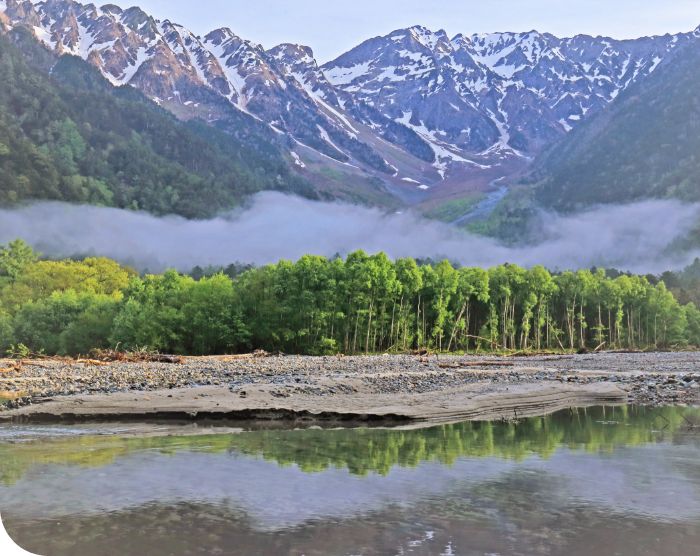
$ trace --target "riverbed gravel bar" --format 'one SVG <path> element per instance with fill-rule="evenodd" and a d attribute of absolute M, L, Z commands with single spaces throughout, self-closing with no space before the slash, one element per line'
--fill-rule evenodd
<path fill-rule="evenodd" d="M 184 358 L 182 363 L 107 363 L 48 360 L 14 361 L 0 360 L 0 421 L 50 421 L 145 418 L 220 419 L 305 419 L 454 421 L 466 419 L 508 419 L 566 408 L 610 403 L 663 404 L 697 404 L 700 399 L 700 353 L 608 353 L 523 357 L 435 356 L 402 355 L 305 357 L 297 356 L 236 356 Z"/>

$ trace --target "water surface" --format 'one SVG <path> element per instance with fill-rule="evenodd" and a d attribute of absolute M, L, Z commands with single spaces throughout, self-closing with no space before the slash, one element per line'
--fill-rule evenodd
<path fill-rule="evenodd" d="M 700 422 L 700 410 L 687 408 L 646 409 L 617 407 L 571 411 L 515 423 L 466 423 L 421 429 L 255 430 L 229 434 L 199 434 L 191 428 L 153 437 L 154 427 L 127 430 L 103 425 L 72 427 L 0 427 L 0 511 L 9 533 L 25 549 L 44 555 L 146 554 L 151 555 L 207 554 L 283 555 L 616 554 L 696 554 L 700 545 L 700 435 L 693 425 Z"/>

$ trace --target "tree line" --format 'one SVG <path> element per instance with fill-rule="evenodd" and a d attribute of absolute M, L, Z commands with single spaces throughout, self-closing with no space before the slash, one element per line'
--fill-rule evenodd
<path fill-rule="evenodd" d="M 198 355 L 232 353 L 258 349 L 303 354 L 402 352 L 421 349 L 449 352 L 676 348 L 700 345 L 700 312 L 692 301 L 682 305 L 661 279 L 608 272 L 601 269 L 552 273 L 540 265 L 527 269 L 510 263 L 488 269 L 456 266 L 448 261 L 420 263 L 410 257 L 392 261 L 384 254 L 350 253 L 345 259 L 306 255 L 296 262 L 284 261 L 256 268 L 231 265 L 228 274 L 197 271 L 197 278 L 171 270 L 143 276 L 105 257 L 58 261 L 43 259 L 20 240 L 0 248 L 0 349 L 4 351 L 20 345 L 35 353 L 74 355 L 88 353 L 94 348 L 146 349 L 169 353 Z"/>

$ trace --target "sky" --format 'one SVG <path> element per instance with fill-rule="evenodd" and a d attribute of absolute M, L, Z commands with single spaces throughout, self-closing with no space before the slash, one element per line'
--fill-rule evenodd
<path fill-rule="evenodd" d="M 700 25 L 700 0 L 348 0 L 110 0 L 123 7 L 138 5 L 161 20 L 167 18 L 184 25 L 196 33 L 204 34 L 213 29 L 226 26 L 242 37 L 260 43 L 267 48 L 286 42 L 305 44 L 312 47 L 319 62 L 329 61 L 365 40 L 397 29 L 419 24 L 434 30 L 444 29 L 450 34 L 501 31 L 529 31 L 534 29 L 560 36 L 570 36 L 581 33 L 626 38 L 671 32 L 689 31 Z"/>

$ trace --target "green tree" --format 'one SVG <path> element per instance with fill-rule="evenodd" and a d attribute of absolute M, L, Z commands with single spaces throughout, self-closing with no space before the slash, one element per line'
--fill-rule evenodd
<path fill-rule="evenodd" d="M 127 349 L 147 348 L 172 353 L 186 353 L 187 337 L 191 331 L 181 309 L 185 302 L 194 282 L 192 278 L 182 276 L 172 269 L 161 275 L 150 275 L 142 279 L 134 278 L 125 292 L 125 298 L 115 319 L 113 331 L 110 340 L 110 344 Z"/>
<path fill-rule="evenodd" d="M 16 342 L 24 344 L 35 352 L 45 352 L 49 354 L 74 355 L 81 353 L 87 353 L 94 348 L 107 347 L 118 300 L 109 296 L 90 293 L 77 293 L 72 290 L 61 292 L 54 292 L 48 297 L 24 304 L 14 317 L 14 338 Z"/>
<path fill-rule="evenodd" d="M 419 343 L 417 333 L 420 298 L 419 294 L 423 287 L 423 275 L 415 260 L 411 258 L 403 258 L 396 261 L 395 265 L 398 284 L 399 307 L 395 309 L 397 313 L 395 331 L 396 340 L 392 342 L 392 347 L 400 344 L 402 349 L 406 350 L 410 344 L 417 348 Z"/>
<path fill-rule="evenodd" d="M 6 276 L 14 280 L 30 265 L 38 261 L 40 255 L 22 240 L 18 239 L 11 242 L 6 246 L 0 246 L 0 276 Z"/>
<path fill-rule="evenodd" d="M 454 298 L 454 305 L 452 315 L 456 314 L 447 348 L 447 351 L 451 351 L 452 346 L 455 341 L 467 351 L 469 350 L 473 303 L 487 304 L 490 298 L 489 285 L 489 273 L 481 268 L 464 268 L 458 269 L 457 287 Z"/>
<path fill-rule="evenodd" d="M 426 286 L 433 289 L 432 295 L 433 299 L 432 308 L 433 313 L 432 332 L 432 339 L 436 342 L 436 346 L 439 350 L 443 350 L 443 342 L 448 322 L 449 313 L 448 310 L 453 296 L 457 290 L 459 282 L 459 275 L 448 260 L 444 260 L 437 265 L 434 272 L 429 275 L 434 281 Z"/>
<path fill-rule="evenodd" d="M 0 308 L 0 357 L 8 349 L 11 344 L 16 343 L 14 339 L 14 330 L 11 316 Z"/>
<path fill-rule="evenodd" d="M 233 283 L 225 276 L 220 274 L 209 278 L 204 278 L 198 282 L 188 282 L 188 291 L 183 298 L 184 302 L 181 310 L 189 330 L 185 342 L 185 352 L 195 355 L 203 355 L 234 352 L 248 345 L 249 334 L 242 320 L 240 308 L 236 304 Z"/>

